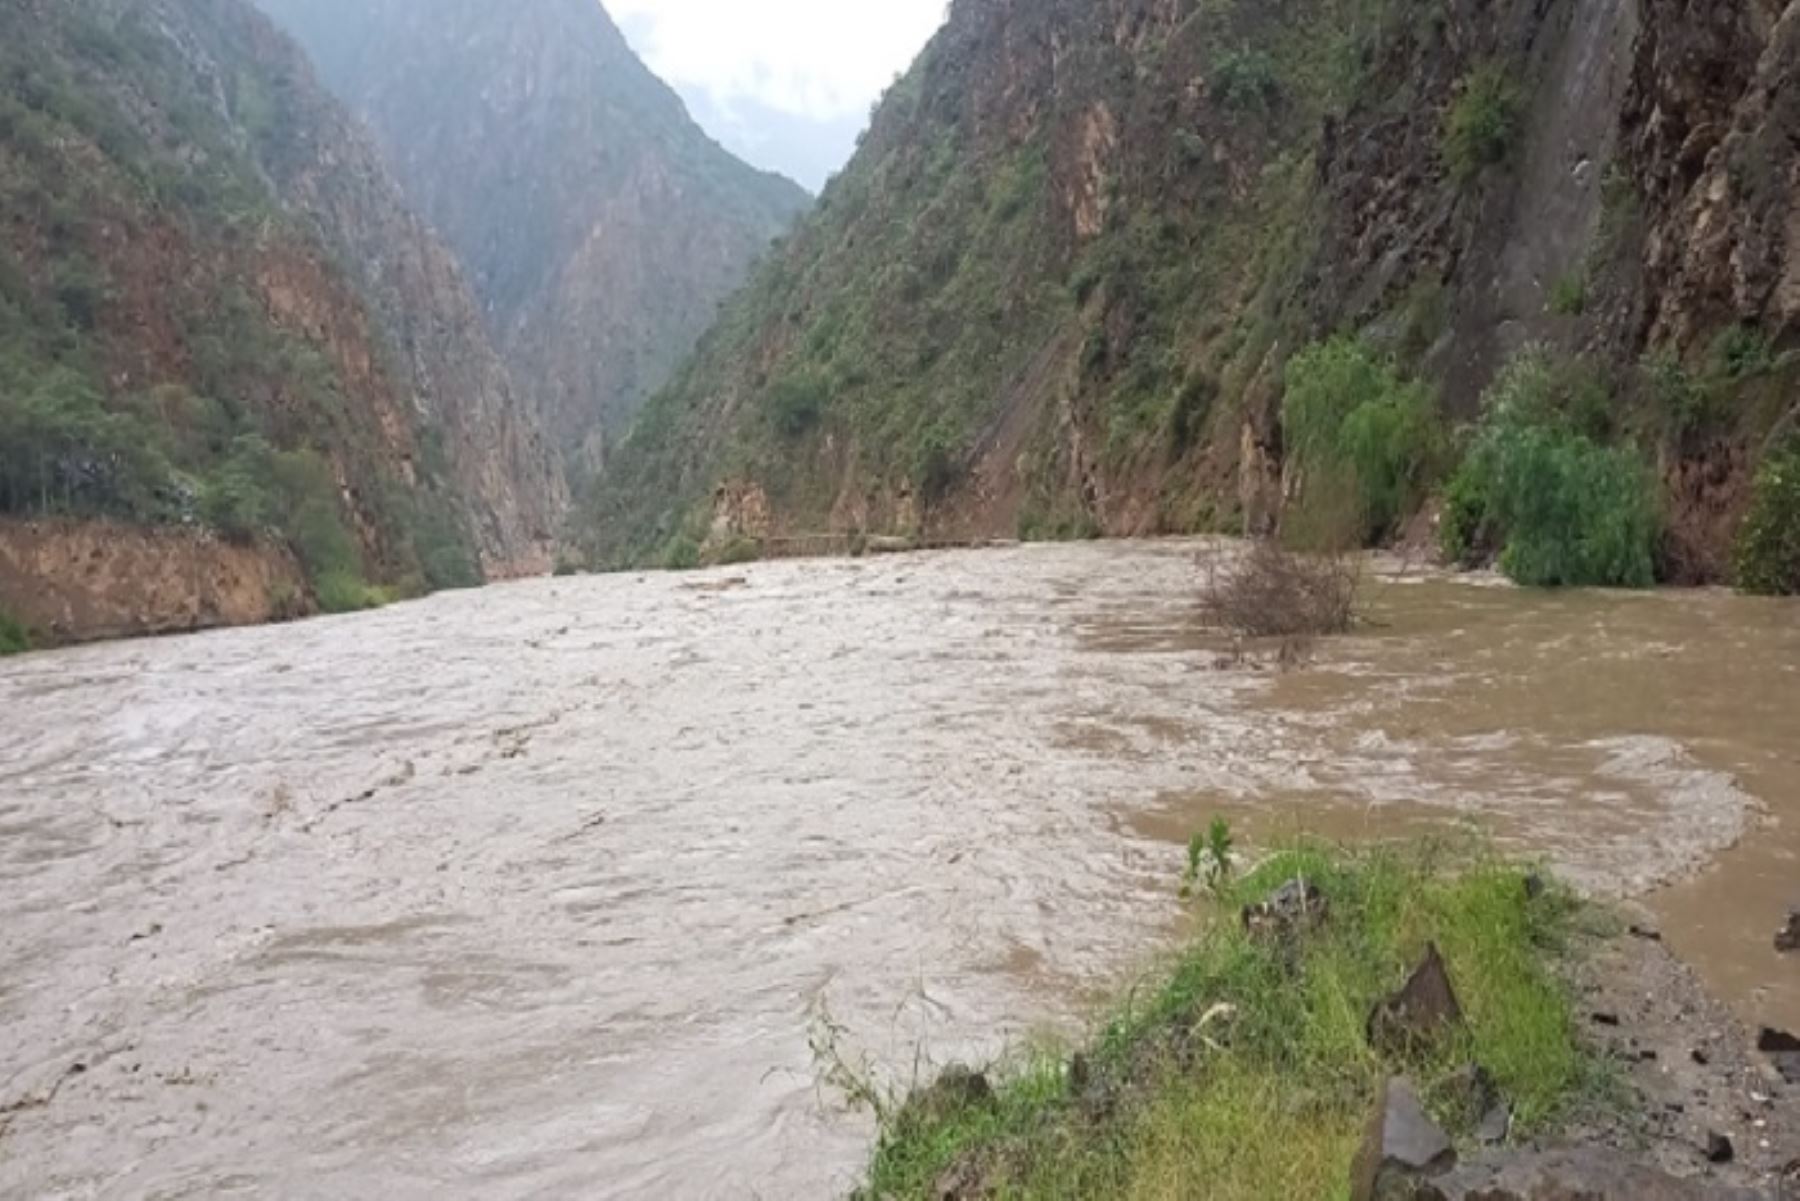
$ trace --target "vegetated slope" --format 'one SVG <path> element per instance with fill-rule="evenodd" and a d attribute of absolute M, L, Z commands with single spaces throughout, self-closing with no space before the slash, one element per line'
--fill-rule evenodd
<path fill-rule="evenodd" d="M 326 608 L 369 602 L 372 583 L 415 590 L 542 566 L 567 495 L 534 413 L 520 404 L 489 344 L 453 260 L 403 207 L 397 190 L 347 114 L 316 85 L 298 49 L 240 0 L 92 0 L 79 4 L 26 0 L 0 8 L 0 513 L 173 526 L 295 552 Z M 305 609 L 304 595 L 271 609 Z"/>
<path fill-rule="evenodd" d="M 711 141 L 689 117 L 679 98 L 641 63 L 596 0 L 541 0 L 522 6 L 485 0 L 261 0 L 262 5 L 306 44 L 330 86 L 366 117 L 413 201 L 462 259 L 515 379 L 545 402 L 560 444 L 572 451 L 598 429 L 618 428 L 661 385 L 759 255 L 809 201 L 798 185 L 747 166 Z"/>
<path fill-rule="evenodd" d="M 1795 398 L 1793 346 L 1800 341 L 1800 205 L 1796 205 L 1800 16 L 1793 4 L 1526 0 L 955 0 L 946 27 L 882 103 L 857 157 L 646 413 L 582 515 L 583 543 L 597 564 L 644 559 L 710 536 L 832 530 L 1026 536 L 1273 528 L 1310 483 L 1291 461 L 1282 408 L 1290 359 L 1340 333 L 1394 380 L 1422 379 L 1438 413 L 1469 422 L 1500 368 L 1533 342 L 1601 382 L 1604 434 L 1654 461 L 1666 512 L 1657 565 L 1668 576 L 1715 578 L 1749 498 L 1751 477 Z M 1414 506 L 1440 465 L 1418 463 L 1391 490 Z"/>

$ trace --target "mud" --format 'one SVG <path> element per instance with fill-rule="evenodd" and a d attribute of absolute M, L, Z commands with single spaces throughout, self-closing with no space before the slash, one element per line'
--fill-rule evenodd
<path fill-rule="evenodd" d="M 1753 1020 L 1798 1027 L 1796 962 L 1773 954 L 1800 827 L 1792 704 L 1800 655 L 1793 609 L 1710 594 L 1548 597 L 1451 580 L 1377 586 L 1374 627 L 1286 677 L 1234 666 L 1194 623 L 1194 546 L 1134 544 L 965 552 L 853 562 L 768 564 L 717 574 L 523 582 L 348 618 L 31 656 L 0 667 L 0 1197 L 792 1197 L 830 1195 L 856 1180 L 869 1128 L 818 1089 L 808 1037 L 827 1018 L 900 1081 L 954 1059 L 978 1060 L 1041 1025 L 1070 1030 L 1181 927 L 1175 892 L 1187 833 L 1216 811 L 1260 837 L 1294 825 L 1355 835 L 1481 826 L 1499 845 L 1542 853 L 1596 891 L 1647 894 L 1668 940 Z"/>

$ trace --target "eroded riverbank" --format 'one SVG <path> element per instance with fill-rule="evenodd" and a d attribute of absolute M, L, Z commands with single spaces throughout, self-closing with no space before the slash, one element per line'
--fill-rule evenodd
<path fill-rule="evenodd" d="M 1800 839 L 1799 734 L 1780 698 L 1800 691 L 1800 637 L 1788 608 L 1713 594 L 1545 597 L 1447 580 L 1378 590 L 1378 627 L 1280 680 L 1228 667 L 1194 630 L 1192 546 L 1124 544 L 955 553 L 865 562 L 771 564 L 705 575 L 537 581 L 434 599 L 372 615 L 28 657 L 0 665 L 0 704 L 10 718 L 0 773 L 0 1106 L 20 1104 L 0 1141 L 0 1193 L 351 1196 L 816 1196 L 848 1187 L 864 1162 L 866 1126 L 820 1102 L 806 1038 L 823 1010 L 889 1064 L 979 1052 L 1028 1023 L 1071 1024 L 1178 926 L 1171 885 L 1191 824 L 1221 810 L 1243 823 L 1377 834 L 1478 818 L 1503 845 L 1542 851 L 1599 888 L 1685 874 L 1732 846 L 1727 863 L 1654 898 L 1672 940 L 1754 1016 L 1800 1026 L 1800 968 L 1776 961 L 1767 944 Z"/>

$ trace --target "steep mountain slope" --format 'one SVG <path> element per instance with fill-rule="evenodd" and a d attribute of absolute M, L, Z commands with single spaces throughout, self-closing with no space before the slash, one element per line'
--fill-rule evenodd
<path fill-rule="evenodd" d="M 542 0 L 519 7 L 480 0 L 261 0 L 262 6 L 306 43 L 328 83 L 369 121 L 414 203 L 460 256 L 516 380 L 546 403 L 558 441 L 572 449 L 596 429 L 620 426 L 667 377 L 756 258 L 808 202 L 804 191 L 778 176 L 757 172 L 723 151 L 691 121 L 677 96 L 642 65 L 596 0 Z"/>
<path fill-rule="evenodd" d="M 212 608 L 189 597 L 147 604 L 139 628 L 304 610 L 311 590 L 327 608 L 364 603 L 371 583 L 416 589 L 541 567 L 567 495 L 534 413 L 515 398 L 452 259 L 402 206 L 398 192 L 346 113 L 316 86 L 298 49 L 240 0 L 19 0 L 0 9 L 0 513 L 21 517 L 119 521 L 112 538 L 71 533 L 85 559 L 62 562 L 41 528 L 22 535 L 39 578 L 15 566 L 0 601 L 60 637 L 88 634 L 82 591 L 105 574 L 90 548 L 138 552 L 131 525 L 165 526 L 196 545 L 196 563 L 245 559 L 226 539 L 258 549 L 279 595 Z M 129 597 L 116 605 L 105 632 L 130 631 Z"/>
<path fill-rule="evenodd" d="M 1654 456 L 1669 511 L 1664 574 L 1717 578 L 1755 467 L 1796 394 L 1793 346 L 1800 341 L 1800 204 L 1796 204 L 1800 8 L 1780 0 L 1710 6 L 1674 0 L 954 0 L 946 27 L 883 103 L 857 157 L 644 416 L 586 511 L 583 540 L 596 563 L 639 560 L 707 538 L 821 530 L 993 535 L 1271 528 L 1298 487 L 1282 424 L 1285 368 L 1302 347 L 1347 332 L 1430 384 L 1450 420 L 1471 420 L 1497 370 L 1531 342 L 1580 359 L 1605 382 L 1610 432 Z M 1669 381 L 1719 400 L 1705 423 L 1668 419 Z"/>

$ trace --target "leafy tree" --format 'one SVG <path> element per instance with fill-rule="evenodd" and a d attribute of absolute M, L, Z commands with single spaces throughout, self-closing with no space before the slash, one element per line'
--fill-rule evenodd
<path fill-rule="evenodd" d="M 1343 481 L 1359 507 L 1363 536 L 1374 539 L 1391 530 L 1423 497 L 1441 458 L 1442 433 L 1431 394 L 1421 382 L 1403 380 L 1393 366 L 1356 338 L 1341 337 L 1303 349 L 1287 366 L 1283 421 L 1288 453 L 1320 496 L 1332 493 L 1331 481 Z"/>

